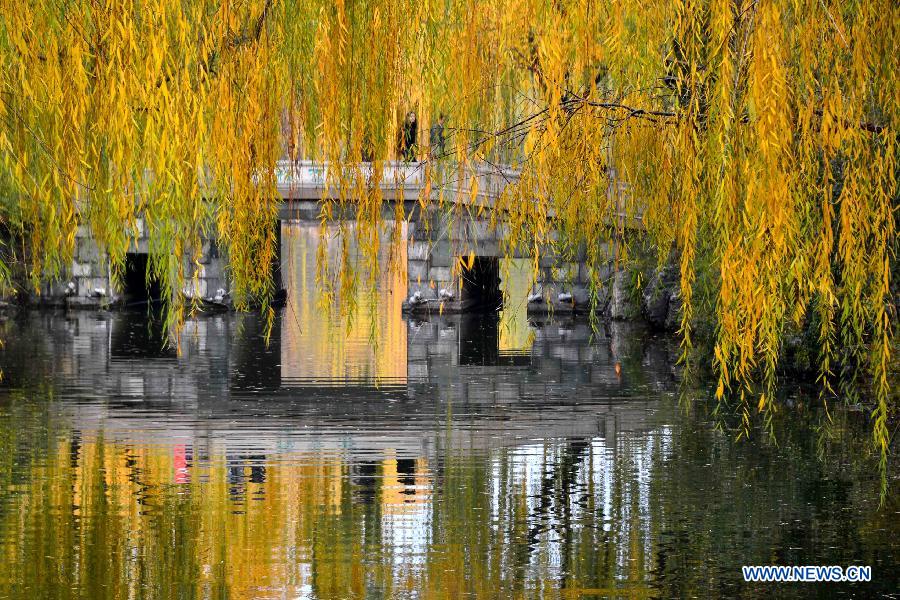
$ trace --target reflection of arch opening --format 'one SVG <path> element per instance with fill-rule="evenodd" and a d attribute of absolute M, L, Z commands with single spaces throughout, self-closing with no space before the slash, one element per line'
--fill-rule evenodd
<path fill-rule="evenodd" d="M 488 257 L 476 256 L 472 268 L 462 271 L 462 287 L 460 299 L 472 308 L 492 311 L 499 310 L 502 304 L 502 293 L 500 287 L 500 276 L 499 259 L 495 257 Z"/>
<path fill-rule="evenodd" d="M 404 486 L 415 486 L 415 471 L 416 463 L 415 459 L 406 459 L 400 458 L 396 460 L 396 468 L 398 475 L 398 482 Z M 402 493 L 406 494 L 415 492 L 408 490 L 404 490 Z"/>
<path fill-rule="evenodd" d="M 465 315 L 460 318 L 459 337 L 459 365 L 498 365 L 498 333 L 499 317 L 495 314 L 481 314 L 479 315 Z"/>
<path fill-rule="evenodd" d="M 144 253 L 127 253 L 125 257 L 125 265 L 123 281 L 124 287 L 123 293 L 126 304 L 144 304 L 152 302 L 158 302 L 162 300 L 162 287 L 158 278 L 151 272 L 148 279 L 148 255 Z"/>
<path fill-rule="evenodd" d="M 358 496 L 364 504 L 373 504 L 377 490 L 376 485 L 378 476 L 377 471 L 377 463 L 370 461 L 365 461 L 357 464 L 351 471 L 353 475 L 351 482 L 357 486 Z"/>
<path fill-rule="evenodd" d="M 168 330 L 163 320 L 157 311 L 150 311 L 146 314 L 125 311 L 111 321 L 110 344 L 111 361 L 135 359 L 176 359 L 175 347 L 169 344 Z"/>

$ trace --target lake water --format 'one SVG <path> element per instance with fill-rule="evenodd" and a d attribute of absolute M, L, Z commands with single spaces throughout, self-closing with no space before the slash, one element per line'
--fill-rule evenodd
<path fill-rule="evenodd" d="M 879 481 L 865 412 L 836 410 L 827 428 L 815 403 L 790 390 L 782 401 L 793 406 L 775 419 L 774 440 L 761 432 L 737 441 L 731 418 L 713 418 L 703 402 L 680 401 L 676 347 L 669 339 L 616 322 L 592 334 L 586 324 L 558 319 L 532 323 L 510 309 L 498 317 L 402 317 L 397 283 L 386 274 L 375 312 L 359 290 L 351 327 L 339 313 L 321 310 L 315 299 L 314 259 L 317 237 L 295 231 L 284 240 L 295 252 L 286 282 L 291 302 L 277 316 L 268 346 L 261 320 L 251 315 L 223 314 L 189 318 L 180 337 L 180 352 L 163 347 L 160 328 L 146 312 L 30 312 L 0 321 L 4 378 L 0 386 L 0 596 L 16 598 L 505 598 L 897 596 L 900 510 L 895 492 L 879 509 Z M 873 582 L 864 584 L 745 584 L 740 565 L 871 565 Z"/>

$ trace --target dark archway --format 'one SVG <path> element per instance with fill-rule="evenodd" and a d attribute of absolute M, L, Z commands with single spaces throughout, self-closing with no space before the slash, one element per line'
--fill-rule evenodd
<path fill-rule="evenodd" d="M 500 274 L 499 257 L 486 257 L 476 256 L 474 260 L 472 267 L 463 271 L 462 278 L 461 301 L 474 310 L 497 311 L 502 307 L 502 293 L 500 287 Z"/>
<path fill-rule="evenodd" d="M 149 303 L 159 303 L 162 299 L 162 287 L 159 280 L 151 272 L 148 279 L 148 255 L 144 253 L 127 253 L 125 259 L 125 266 L 123 280 L 123 293 L 125 304 L 129 306 L 145 305 Z"/>

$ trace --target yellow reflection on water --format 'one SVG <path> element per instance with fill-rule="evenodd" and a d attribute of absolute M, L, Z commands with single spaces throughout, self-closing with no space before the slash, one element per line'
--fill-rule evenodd
<path fill-rule="evenodd" d="M 366 477 L 355 475 L 347 456 L 332 452 L 288 452 L 267 463 L 265 455 L 250 457 L 233 454 L 223 447 L 200 450 L 189 445 L 139 445 L 123 441 L 105 441 L 100 433 L 73 444 L 59 444 L 54 454 L 35 466 L 18 492 L 14 509 L 0 518 L 0 529 L 8 538 L 0 547 L 0 561 L 24 566 L 21 570 L 3 571 L 2 589 L 29 589 L 28 597 L 55 597 L 75 585 L 92 598 L 168 597 L 299 598 L 365 597 L 365 560 L 374 556 L 371 542 L 399 557 L 412 550 L 420 558 L 425 545 L 413 549 L 411 542 L 426 539 L 431 493 L 425 458 L 400 459 L 387 450 Z M 383 520 L 374 530 L 385 532 L 367 542 L 366 533 L 370 516 L 381 513 Z M 370 498 L 351 487 L 373 490 Z M 384 576 L 397 577 L 389 568 Z M 201 451 L 210 455 L 198 461 Z M 403 562 L 413 566 L 415 557 Z"/>
<path fill-rule="evenodd" d="M 527 259 L 501 258 L 501 280 L 500 285 L 504 298 L 503 309 L 500 314 L 499 341 L 499 351 L 507 351 L 526 350 L 531 347 L 533 340 L 532 330 L 528 323 L 527 314 L 527 298 L 533 285 L 534 277 L 531 260 Z"/>
<path fill-rule="evenodd" d="M 349 239 L 349 255 L 360 280 L 350 299 L 337 297 L 331 310 L 322 310 L 320 288 L 317 282 L 317 257 L 321 244 L 325 244 L 325 255 L 332 273 L 339 271 L 342 249 L 341 233 L 337 226 L 330 226 L 323 240 L 318 223 L 284 222 L 282 229 L 282 281 L 288 295 L 288 306 L 284 309 L 281 354 L 282 379 L 346 379 L 389 380 L 406 378 L 407 330 L 400 311 L 406 290 L 406 276 L 401 270 L 388 268 L 389 231 L 383 235 L 377 277 L 377 290 L 369 289 L 369 273 L 365 271 L 365 261 L 356 243 L 355 224 L 351 222 L 344 225 L 344 233 Z M 405 224 L 400 224 L 402 228 L 397 260 L 405 268 L 406 261 Z M 355 306 L 351 314 L 341 314 L 340 306 Z M 373 347 L 372 339 L 378 339 L 378 348 Z"/>

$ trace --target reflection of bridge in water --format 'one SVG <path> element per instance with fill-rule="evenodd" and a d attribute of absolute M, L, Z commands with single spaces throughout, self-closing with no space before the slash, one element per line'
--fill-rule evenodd
<path fill-rule="evenodd" d="M 266 523 L 261 546 L 248 549 L 235 539 L 228 546 L 232 561 L 256 564 L 271 536 L 292 548 L 316 542 L 313 534 L 294 540 L 294 526 L 326 514 L 352 520 L 352 539 L 365 534 L 367 554 L 380 547 L 397 559 L 390 569 L 399 582 L 426 562 L 441 527 L 474 527 L 499 544 L 523 543 L 518 554 L 531 589 L 556 568 L 541 563 L 547 553 L 559 555 L 579 546 L 578 538 L 561 539 L 555 532 L 564 529 L 592 531 L 586 549 L 613 539 L 610 568 L 633 568 L 635 555 L 642 569 L 651 569 L 648 472 L 666 456 L 671 435 L 671 407 L 660 401 L 660 392 L 672 387 L 672 358 L 665 342 L 649 340 L 621 324 L 613 324 L 592 343 L 586 324 L 561 321 L 533 325 L 534 341 L 527 349 L 503 349 L 497 317 L 462 315 L 387 321 L 399 329 L 387 337 L 406 340 L 390 364 L 404 366 L 377 384 L 372 378 L 336 376 L 329 363 L 348 357 L 363 364 L 375 356 L 318 345 L 294 331 L 288 308 L 278 316 L 269 347 L 264 345 L 262 323 L 253 315 L 222 314 L 188 320 L 181 336 L 181 355 L 160 348 L 162 336 L 143 313 L 34 313 L 16 323 L 19 329 L 0 353 L 10 387 L 27 386 L 48 377 L 54 384 L 53 423 L 67 441 L 50 454 L 79 481 L 103 482 L 121 510 L 142 525 L 165 490 L 204 489 L 195 498 L 224 521 L 239 523 L 246 517 Z M 473 490 L 484 510 L 476 517 L 455 495 L 457 487 Z M 66 503 L 85 514 L 91 510 L 78 498 Z M 80 488 L 60 478 L 60 492 Z M 373 364 L 357 373 L 378 372 Z M 457 507 L 466 513 L 456 522 Z"/>
<path fill-rule="evenodd" d="M 79 398 L 63 406 L 76 429 L 103 430 L 108 438 L 137 436 L 156 443 L 166 440 L 199 448 L 226 447 L 229 453 L 254 455 L 292 451 L 327 451 L 372 454 L 391 452 L 402 458 L 432 457 L 439 449 L 485 449 L 552 437 L 589 437 L 652 427 L 656 392 L 671 387 L 671 357 L 665 345 L 644 344 L 625 327 L 614 323 L 599 344 L 588 344 L 590 332 L 585 324 L 550 323 L 536 328 L 532 349 L 513 353 L 499 351 L 497 318 L 459 315 L 400 322 L 408 329 L 405 356 L 393 358 L 406 364 L 406 376 L 381 380 L 332 378 L 331 373 L 293 377 L 282 347 L 288 317 L 278 318 L 269 347 L 264 347 L 261 324 L 255 316 L 217 315 L 188 321 L 181 337 L 182 356 L 160 348 L 161 336 L 149 327 L 144 314 L 123 313 L 104 315 L 74 313 L 67 316 L 34 314 L 5 351 L 4 360 L 32 355 L 31 378 L 42 368 L 58 383 L 62 396 Z M 20 371 L 14 364 L 6 368 L 13 386 Z M 23 352 L 15 345 L 29 343 L 33 352 Z M 615 361 L 625 365 L 620 377 L 616 374 Z M 47 338 L 42 331 L 66 331 Z"/>

